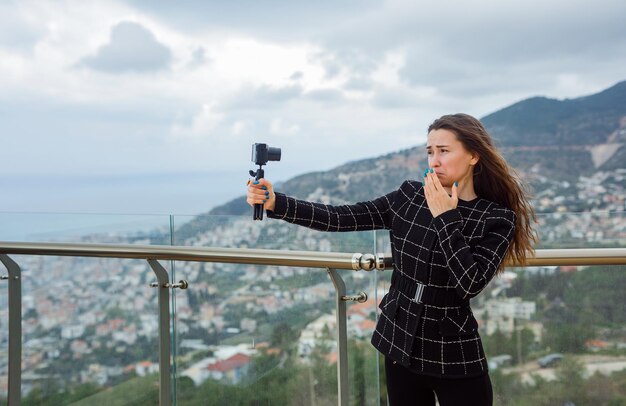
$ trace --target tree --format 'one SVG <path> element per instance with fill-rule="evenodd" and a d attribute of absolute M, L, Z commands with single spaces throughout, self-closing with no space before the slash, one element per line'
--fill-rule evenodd
<path fill-rule="evenodd" d="M 355 406 L 366 406 L 366 398 L 365 359 L 363 351 L 355 341 L 351 339 L 349 349 L 349 358 L 354 376 L 350 380 L 352 383 L 351 400 L 351 404 Z"/>
<path fill-rule="evenodd" d="M 595 333 L 593 327 L 588 325 L 569 323 L 550 322 L 546 324 L 546 329 L 545 344 L 552 351 L 557 352 L 580 353 L 585 351 L 585 342 L 594 337 Z"/>
<path fill-rule="evenodd" d="M 524 395 L 526 391 L 524 387 L 519 380 L 517 375 L 513 374 L 503 374 L 501 370 L 497 369 L 490 372 L 490 377 L 492 384 L 495 404 L 507 405 L 512 403 L 513 400 Z"/>
<path fill-rule="evenodd" d="M 299 333 L 292 328 L 288 323 L 282 322 L 274 327 L 270 340 L 271 345 L 283 349 L 287 349 L 293 346 L 297 341 Z"/>
<path fill-rule="evenodd" d="M 328 356 L 331 352 L 331 347 L 326 339 L 322 338 L 316 340 L 316 344 L 310 354 L 311 366 L 313 372 L 314 392 L 317 399 L 317 404 L 325 405 L 326 404 L 337 404 L 337 368 L 336 363 L 329 363 Z"/>
<path fill-rule="evenodd" d="M 607 379 L 607 376 L 603 375 L 597 372 L 584 382 L 585 392 L 594 405 L 626 405 L 626 397 L 620 396 L 619 391 L 619 385 L 612 379 Z"/>
<path fill-rule="evenodd" d="M 587 396 L 583 376 L 584 365 L 573 357 L 566 356 L 561 362 L 559 366 L 556 370 L 556 376 L 559 387 L 561 391 L 561 396 L 564 401 L 569 401 L 576 405 L 593 404 Z"/>

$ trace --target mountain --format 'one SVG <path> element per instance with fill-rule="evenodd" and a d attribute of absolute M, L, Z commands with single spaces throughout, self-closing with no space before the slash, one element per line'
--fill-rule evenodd
<path fill-rule="evenodd" d="M 575 183 L 580 176 L 598 171 L 608 171 L 625 168 L 626 156 L 626 80 L 596 94 L 572 99 L 559 100 L 542 97 L 534 97 L 519 102 L 486 116 L 481 119 L 509 163 L 523 175 L 538 174 L 525 177 L 537 193 L 564 182 Z M 277 190 L 283 190 L 295 197 L 335 203 L 352 202 L 370 199 L 392 190 L 406 179 L 415 179 L 427 166 L 424 146 L 420 145 L 409 149 L 347 163 L 325 172 L 313 172 L 297 176 L 277 186 Z M 243 196 L 215 208 L 208 213 L 212 215 L 245 215 L 251 212 Z M 539 181 L 546 176 L 550 181 Z"/>
<path fill-rule="evenodd" d="M 626 81 L 617 84 L 612 87 L 594 95 L 572 99 L 560 100 L 550 99 L 543 97 L 535 97 L 519 102 L 480 119 L 484 124 L 501 143 L 506 146 L 583 145 L 583 146 L 607 143 L 614 131 L 620 127 L 619 123 L 626 113 Z"/>

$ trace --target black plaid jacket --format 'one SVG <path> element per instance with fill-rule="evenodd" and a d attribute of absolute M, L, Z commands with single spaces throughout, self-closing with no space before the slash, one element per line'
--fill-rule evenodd
<path fill-rule="evenodd" d="M 274 212 L 268 211 L 268 217 L 281 219 L 321 231 L 357 231 L 389 228 L 394 267 L 390 289 L 380 303 L 381 313 L 371 342 L 382 354 L 420 374 L 448 377 L 478 376 L 487 373 L 487 363 L 475 320 L 469 305 L 469 299 L 478 294 L 493 277 L 507 250 L 514 233 L 515 212 L 480 198 L 469 201 L 459 200 L 458 207 L 433 218 L 425 200 L 422 183 L 406 180 L 398 190 L 376 199 L 351 205 L 332 206 L 297 200 L 276 192 L 276 203 Z M 421 292 L 421 300 L 415 300 L 416 292 Z"/>

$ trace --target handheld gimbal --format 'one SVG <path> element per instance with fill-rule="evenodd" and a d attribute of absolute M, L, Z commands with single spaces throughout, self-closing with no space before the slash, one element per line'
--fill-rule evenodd
<path fill-rule="evenodd" d="M 281 157 L 281 148 L 270 147 L 266 144 L 260 143 L 256 143 L 252 145 L 252 156 L 251 161 L 260 166 L 256 171 L 252 170 L 249 171 L 250 176 L 254 176 L 256 181 L 264 177 L 264 171 L 262 166 L 267 164 L 268 161 L 280 161 Z M 255 220 L 263 220 L 263 204 L 255 204 L 253 218 Z"/>

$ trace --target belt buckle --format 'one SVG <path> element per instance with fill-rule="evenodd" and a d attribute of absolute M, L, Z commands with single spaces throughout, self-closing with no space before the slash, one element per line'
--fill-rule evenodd
<path fill-rule="evenodd" d="M 426 285 L 423 284 L 418 282 L 417 284 L 417 288 L 413 299 L 415 302 L 420 303 L 422 298 L 423 292 Z"/>

